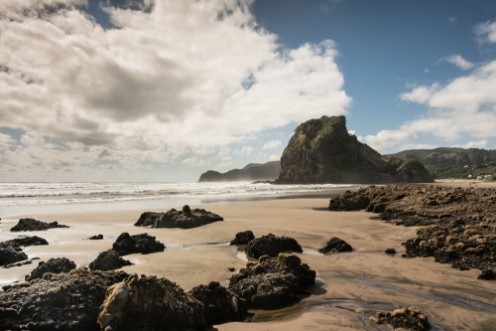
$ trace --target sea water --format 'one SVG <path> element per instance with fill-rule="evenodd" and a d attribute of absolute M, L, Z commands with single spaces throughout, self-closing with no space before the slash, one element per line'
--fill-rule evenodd
<path fill-rule="evenodd" d="M 20 215 L 82 211 L 120 210 L 135 209 L 180 207 L 185 204 L 192 205 L 217 201 L 225 201 L 243 199 L 263 199 L 297 195 L 312 195 L 354 188 L 354 185 L 317 184 L 313 185 L 274 185 L 266 183 L 236 182 L 196 183 L 134 183 L 130 182 L 108 183 L 48 183 L 42 182 L 40 183 L 0 183 L 0 217 L 11 215 Z"/>

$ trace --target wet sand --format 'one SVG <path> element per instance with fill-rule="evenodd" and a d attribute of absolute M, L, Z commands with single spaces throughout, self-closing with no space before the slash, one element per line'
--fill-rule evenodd
<path fill-rule="evenodd" d="M 372 324 L 367 320 L 376 310 L 390 310 L 400 306 L 416 306 L 428 315 L 434 330 L 494 330 L 496 325 L 496 283 L 477 280 L 478 270 L 462 271 L 434 262 L 433 258 L 406 259 L 399 257 L 404 250 L 400 243 L 414 236 L 416 229 L 391 225 L 368 218 L 374 215 L 363 212 L 325 212 L 329 199 L 289 199 L 208 204 L 202 207 L 223 216 L 225 220 L 195 229 L 151 229 L 139 228 L 132 225 L 144 210 L 128 211 L 61 214 L 57 215 L 29 215 L 44 221 L 58 221 L 72 228 L 11 234 L 8 230 L 18 222 L 18 217 L 2 219 L 0 226 L 0 242 L 22 234 L 39 236 L 49 240 L 50 246 L 25 247 L 24 251 L 32 258 L 66 257 L 75 261 L 78 266 L 88 265 L 100 252 L 109 248 L 121 232 L 134 234 L 147 232 L 168 246 L 163 253 L 125 256 L 136 265 L 122 268 L 129 273 L 152 274 L 169 278 L 186 289 L 215 280 L 226 286 L 232 273 L 227 268 L 234 267 L 237 271 L 246 264 L 242 254 L 238 254 L 237 249 L 227 244 L 237 232 L 250 229 L 258 236 L 270 233 L 294 237 L 304 248 L 301 259 L 317 272 L 318 283 L 312 295 L 293 307 L 274 311 L 256 311 L 253 323 L 230 323 L 214 326 L 219 330 L 389 330 L 385 327 Z M 324 256 L 315 252 L 332 236 L 337 236 L 351 244 L 355 250 L 351 252 Z M 33 264 L 9 269 L 0 269 L 0 283 L 19 281 L 37 265 L 37 260 Z M 400 253 L 394 257 L 384 254 L 384 248 L 394 247 Z M 99 233 L 104 234 L 104 240 L 91 241 L 86 238 Z"/>

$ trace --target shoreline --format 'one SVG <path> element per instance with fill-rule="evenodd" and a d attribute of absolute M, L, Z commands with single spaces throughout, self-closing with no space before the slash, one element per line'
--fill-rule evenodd
<path fill-rule="evenodd" d="M 476 280 L 477 270 L 459 271 L 446 264 L 435 263 L 433 258 L 421 258 L 405 259 L 398 256 L 405 251 L 401 243 L 415 235 L 416 227 L 401 227 L 370 219 L 374 214 L 363 212 L 334 212 L 323 210 L 329 203 L 329 198 L 294 198 L 210 203 L 190 206 L 204 208 L 223 216 L 225 220 L 193 229 L 156 229 L 133 227 L 134 223 L 145 210 L 103 211 L 43 215 L 42 221 L 56 220 L 71 227 L 67 229 L 52 229 L 47 231 L 12 233 L 7 230 L 18 221 L 13 219 L 2 219 L 0 226 L 0 242 L 21 235 L 35 235 L 48 239 L 50 246 L 31 246 L 24 249 L 30 258 L 37 256 L 44 260 L 53 257 L 66 257 L 75 261 L 78 267 L 85 266 L 101 252 L 109 248 L 120 233 L 127 232 L 131 234 L 146 233 L 156 237 L 167 246 L 163 253 L 125 256 L 135 265 L 122 268 L 125 272 L 167 277 L 187 290 L 197 285 L 217 281 L 226 286 L 232 274 L 227 268 L 235 268 L 236 272 L 247 264 L 237 253 L 237 248 L 227 244 L 237 232 L 251 229 L 257 237 L 271 233 L 295 238 L 306 251 L 298 256 L 316 272 L 319 284 L 312 295 L 294 306 L 277 311 L 255 311 L 254 323 L 233 322 L 214 326 L 219 330 L 280 330 L 297 329 L 384 330 L 379 326 L 372 324 L 367 319 L 377 310 L 414 305 L 426 313 L 436 330 L 472 330 L 483 329 L 496 324 L 496 306 L 493 302 L 496 284 Z M 322 255 L 313 253 L 334 235 L 346 241 L 355 249 L 352 253 Z M 2 280 L 4 284 L 15 279 L 19 280 L 37 265 L 35 261 L 30 265 L 2 270 Z M 384 254 L 384 248 L 393 247 L 400 253 L 394 257 Z M 99 233 L 104 234 L 104 240 L 89 242 L 88 237 Z M 167 211 L 166 207 L 155 211 Z"/>

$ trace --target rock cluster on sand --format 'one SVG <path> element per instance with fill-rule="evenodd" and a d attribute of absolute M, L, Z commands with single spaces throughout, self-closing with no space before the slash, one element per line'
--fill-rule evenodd
<path fill-rule="evenodd" d="M 139 226 L 157 228 L 183 228 L 185 229 L 197 227 L 219 221 L 223 221 L 222 217 L 216 214 L 207 211 L 203 209 L 191 209 L 186 204 L 181 211 L 174 209 L 172 209 L 165 213 L 151 212 L 147 212 L 143 213 L 134 225 Z"/>
<path fill-rule="evenodd" d="M 401 308 L 397 309 L 392 312 L 380 312 L 375 315 L 377 316 L 370 317 L 370 321 L 374 323 L 381 324 L 388 324 L 392 326 L 394 330 L 398 330 L 425 331 L 430 329 L 430 324 L 429 324 L 427 316 L 422 313 L 421 311 L 414 307 L 410 307 L 408 308 Z"/>
<path fill-rule="evenodd" d="M 92 270 L 114 270 L 132 264 L 131 262 L 120 257 L 122 256 L 135 253 L 148 254 L 156 252 L 162 252 L 165 248 L 164 244 L 156 240 L 156 238 L 145 233 L 144 234 L 130 235 L 126 232 L 120 234 L 113 244 L 112 249 L 99 253 L 96 259 L 89 264 L 89 268 Z"/>
<path fill-rule="evenodd" d="M 164 278 L 159 278 L 152 276 L 142 276 L 132 275 L 125 280 L 114 285 L 109 288 L 98 319 L 98 323 L 102 330 L 110 331 L 114 330 L 125 331 L 143 330 L 152 331 L 164 330 L 164 325 L 169 330 L 203 330 L 207 325 L 204 318 L 204 305 L 191 295 L 184 292 L 178 285 Z"/>
<path fill-rule="evenodd" d="M 48 245 L 48 243 L 45 239 L 35 236 L 26 236 L 6 241 L 0 243 L 0 266 L 8 267 L 10 264 L 14 264 L 18 262 L 27 260 L 28 256 L 24 253 L 21 247 L 22 246 L 44 245 Z M 30 262 L 26 262 L 25 264 L 32 263 Z"/>
<path fill-rule="evenodd" d="M 9 245 L 0 245 L 0 266 L 3 266 L 18 262 L 20 261 L 27 260 L 28 256 L 24 253 L 20 247 L 16 245 L 11 244 Z"/>
<path fill-rule="evenodd" d="M 358 141 L 356 136 L 349 134 L 346 125 L 346 120 L 344 116 L 330 117 L 324 116 L 319 119 L 313 119 L 299 125 L 284 151 L 281 160 L 281 172 L 277 183 L 362 183 L 366 184 L 375 183 L 408 182 L 432 182 L 433 178 L 419 161 L 406 161 L 399 158 L 383 156 L 369 146 Z"/>
<path fill-rule="evenodd" d="M 96 322 L 100 305 L 104 302 L 106 288 L 111 285 L 124 279 L 128 275 L 122 272 L 111 272 L 89 271 L 85 269 L 77 269 L 67 273 L 58 274 L 46 273 L 42 278 L 34 280 L 28 283 L 4 287 L 4 291 L 0 293 L 0 330 L 68 330 L 75 331 L 100 330 Z"/>
<path fill-rule="evenodd" d="M 209 283 L 208 285 L 200 285 L 193 288 L 188 293 L 204 304 L 204 317 L 207 325 L 211 325 L 223 323 L 230 321 L 243 321 L 247 315 L 247 308 L 245 300 L 239 297 L 228 289 L 220 285 L 219 283 L 214 281 Z"/>
<path fill-rule="evenodd" d="M 338 253 L 343 252 L 352 252 L 353 248 L 348 243 L 341 239 L 336 237 L 333 237 L 327 242 L 325 246 L 320 249 L 319 248 L 319 252 L 326 254 Z"/>
<path fill-rule="evenodd" d="M 262 256 L 266 255 L 274 257 L 283 252 L 295 252 L 302 253 L 303 250 L 296 240 L 292 238 L 283 236 L 279 237 L 272 234 L 269 234 L 249 241 L 245 248 L 247 256 L 257 259 Z"/>
<path fill-rule="evenodd" d="M 54 273 L 60 273 L 64 272 L 65 273 L 76 268 L 76 264 L 72 261 L 66 258 L 51 258 L 45 262 L 41 261 L 37 267 L 31 271 L 31 274 L 25 277 L 26 281 L 30 281 L 35 279 L 40 278 L 47 272 Z"/>
<path fill-rule="evenodd" d="M 9 230 L 12 232 L 29 231 L 38 231 L 47 230 L 53 228 L 68 228 L 68 226 L 60 224 L 59 223 L 55 221 L 55 222 L 46 223 L 35 219 L 29 218 L 25 218 L 19 220 L 18 224 L 17 224 Z"/>
<path fill-rule="evenodd" d="M 234 245 L 238 246 L 243 245 L 247 245 L 251 240 L 255 239 L 254 233 L 250 230 L 245 230 L 247 231 L 244 231 L 236 233 L 235 237 L 232 241 L 231 239 L 230 245 Z"/>
<path fill-rule="evenodd" d="M 261 256 L 257 263 L 249 263 L 236 274 L 231 277 L 229 287 L 230 290 L 246 301 L 248 308 L 259 309 L 271 309 L 283 307 L 290 305 L 309 295 L 309 289 L 314 285 L 316 275 L 315 271 L 311 270 L 306 264 L 302 264 L 300 258 L 294 255 L 279 254 L 277 257 Z"/>
<path fill-rule="evenodd" d="M 389 185 L 381 187 L 373 186 L 355 192 L 346 192 L 330 201 L 329 210 L 354 210 L 365 209 L 371 212 L 378 213 L 378 218 L 393 224 L 409 226 L 424 226 L 417 231 L 416 237 L 408 240 L 404 243 L 407 257 L 428 256 L 433 256 L 437 262 L 446 263 L 451 263 L 454 267 L 462 269 L 477 268 L 487 273 L 494 272 L 496 265 L 496 190 L 492 189 L 456 188 L 450 188 L 424 185 L 420 186 L 410 185 Z"/>
<path fill-rule="evenodd" d="M 145 233 L 144 234 L 130 235 L 126 231 L 117 238 L 113 245 L 112 249 L 119 253 L 119 255 L 126 255 L 136 253 L 147 254 L 155 252 L 159 252 L 164 251 L 165 245 L 160 242 L 156 240 L 156 238 Z"/>

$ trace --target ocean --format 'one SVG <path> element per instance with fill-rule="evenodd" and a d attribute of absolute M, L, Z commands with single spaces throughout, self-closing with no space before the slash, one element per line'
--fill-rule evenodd
<path fill-rule="evenodd" d="M 275 198 L 294 195 L 315 195 L 340 191 L 344 189 L 353 189 L 355 185 L 320 184 L 316 185 L 274 185 L 266 183 L 254 184 L 250 182 L 195 183 L 128 183 L 124 182 L 116 183 L 46 183 L 0 183 L 0 217 L 9 216 L 85 211 L 120 210 L 162 208 L 179 208 L 185 204 L 201 204 L 213 202 L 249 199 L 262 199 Z"/>

